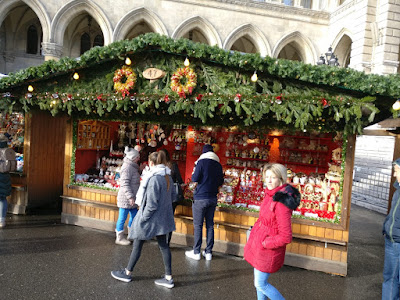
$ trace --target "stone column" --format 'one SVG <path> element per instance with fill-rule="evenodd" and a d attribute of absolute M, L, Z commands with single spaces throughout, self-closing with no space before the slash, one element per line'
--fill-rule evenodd
<path fill-rule="evenodd" d="M 376 7 L 376 0 L 359 1 L 354 8 L 353 25 L 352 29 L 354 33 L 351 48 L 351 54 L 350 63 L 349 67 L 360 71 L 364 71 L 370 74 L 372 65 L 371 65 L 373 46 L 372 48 L 371 31 L 371 26 L 368 25 L 375 21 L 375 16 L 370 12 L 375 11 Z"/>
<path fill-rule="evenodd" d="M 375 29 L 376 34 L 373 41 L 374 45 L 374 54 L 372 62 L 372 72 L 379 74 L 393 74 L 398 73 L 399 59 L 400 35 L 400 5 L 397 1 L 391 0 L 380 0 L 377 8 L 376 15 Z"/>
<path fill-rule="evenodd" d="M 52 59 L 57 61 L 61 58 L 63 51 L 63 47 L 59 45 L 54 43 L 42 42 L 42 54 L 44 57 L 44 59 L 45 61 L 50 60 Z"/>

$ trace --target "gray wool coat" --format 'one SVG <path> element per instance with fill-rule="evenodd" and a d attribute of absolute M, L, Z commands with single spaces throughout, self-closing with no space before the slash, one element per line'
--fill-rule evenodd
<path fill-rule="evenodd" d="M 136 207 L 136 205 L 130 205 L 129 200 L 133 198 L 135 200 L 138 189 L 140 184 L 140 180 L 139 165 L 128 158 L 124 158 L 123 163 L 121 169 L 119 183 L 120 181 L 120 186 L 117 197 L 117 206 L 120 208 L 125 208 L 130 209 Z"/>
<path fill-rule="evenodd" d="M 132 227 L 133 231 L 130 238 L 142 240 L 149 240 L 156 236 L 169 233 L 175 230 L 174 216 L 173 215 L 172 200 L 175 195 L 175 191 L 171 175 L 167 175 L 170 181 L 169 189 L 167 191 L 167 182 L 165 176 L 159 175 L 154 175 L 149 180 L 144 195 L 142 204 L 135 218 L 134 218 Z"/>

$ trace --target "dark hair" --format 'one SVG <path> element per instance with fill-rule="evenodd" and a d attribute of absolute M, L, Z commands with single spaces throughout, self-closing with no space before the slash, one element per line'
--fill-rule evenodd
<path fill-rule="evenodd" d="M 159 152 L 154 152 L 149 155 L 149 161 L 153 162 L 155 166 L 156 165 L 162 164 L 166 165 L 167 163 L 166 155 L 165 155 L 164 151 L 157 151 Z"/>

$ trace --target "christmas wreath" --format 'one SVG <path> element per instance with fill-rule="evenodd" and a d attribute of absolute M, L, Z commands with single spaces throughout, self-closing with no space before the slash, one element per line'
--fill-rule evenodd
<path fill-rule="evenodd" d="M 194 88 L 196 87 L 197 83 L 197 76 L 193 69 L 189 68 L 190 67 L 187 67 L 183 68 L 179 68 L 173 75 L 171 79 L 171 87 L 172 91 L 176 92 L 181 97 L 186 97 L 186 94 L 192 94 Z"/>
<path fill-rule="evenodd" d="M 132 68 L 125 66 L 122 67 L 122 68 L 115 71 L 113 79 L 114 84 L 114 88 L 117 92 L 121 93 L 123 97 L 129 95 L 129 90 L 131 90 L 134 86 L 136 82 L 136 75 L 132 69 Z"/>

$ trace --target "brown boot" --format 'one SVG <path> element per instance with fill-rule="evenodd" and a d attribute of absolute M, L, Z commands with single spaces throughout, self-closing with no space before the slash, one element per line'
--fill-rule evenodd
<path fill-rule="evenodd" d="M 115 243 L 119 245 L 130 245 L 131 243 L 131 242 L 127 240 L 124 236 L 123 231 L 116 231 L 116 238 Z"/>

